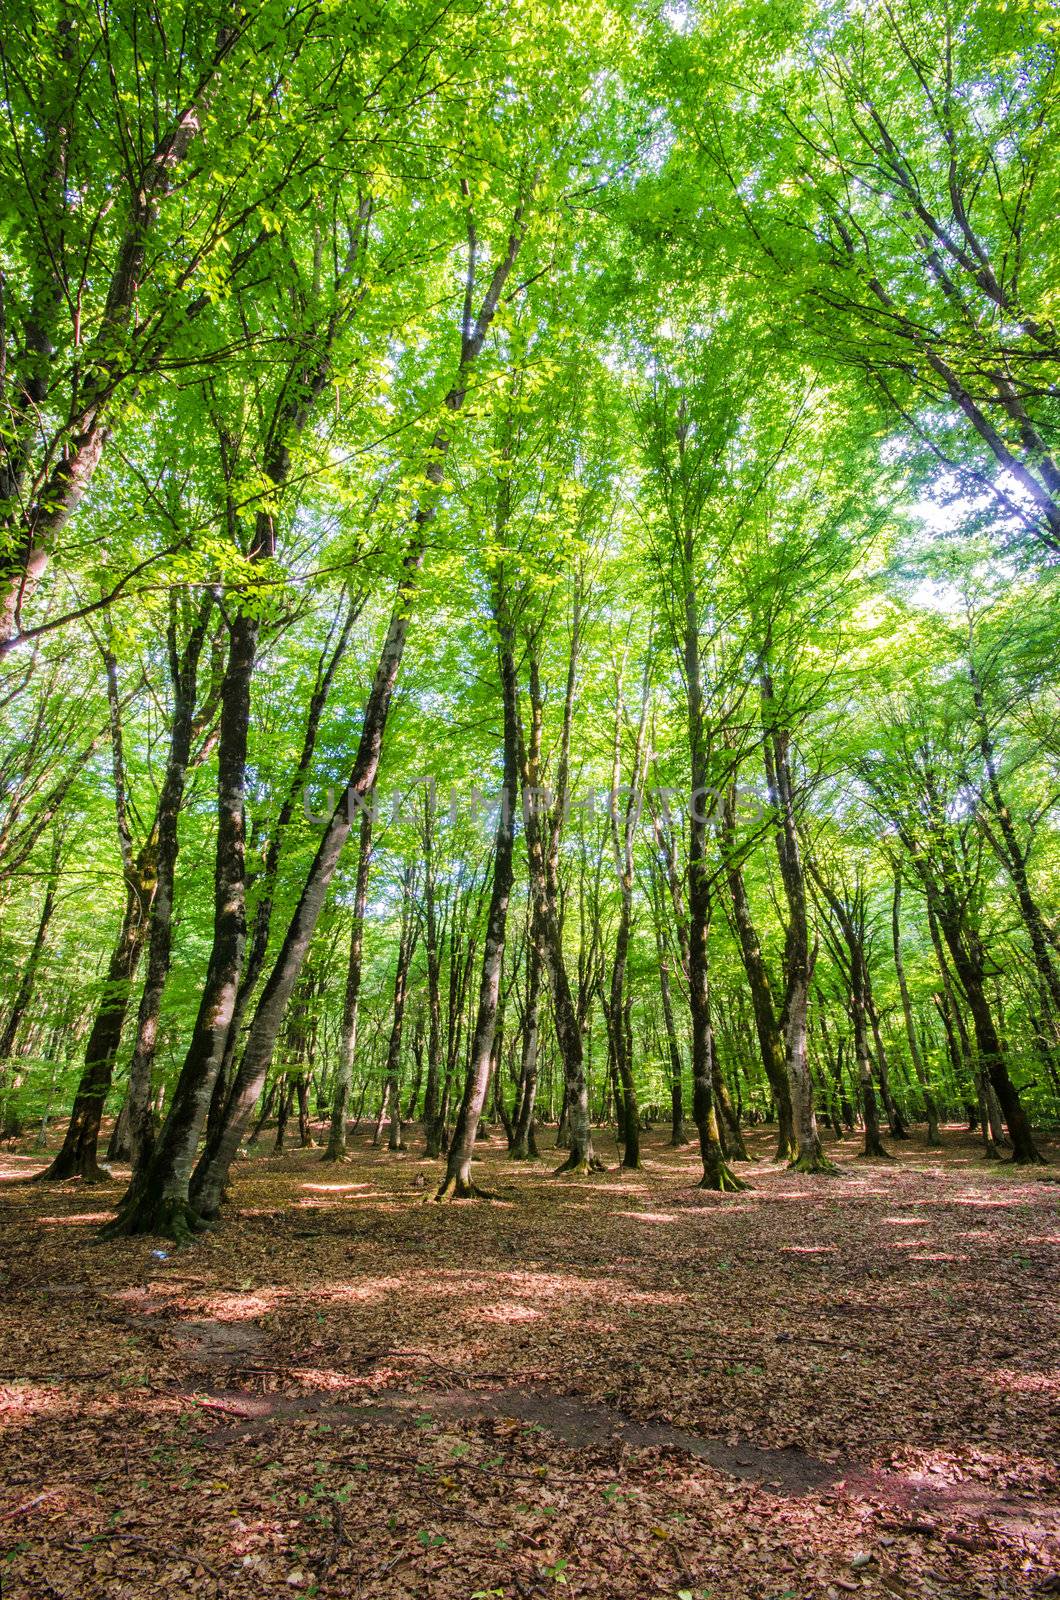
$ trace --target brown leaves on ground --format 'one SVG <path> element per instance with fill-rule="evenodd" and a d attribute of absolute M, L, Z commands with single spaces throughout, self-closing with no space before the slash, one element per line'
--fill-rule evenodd
<path fill-rule="evenodd" d="M 1056 1336 L 1060 1188 L 1034 1173 L 980 1163 L 974 1142 L 951 1132 L 942 1155 L 908 1144 L 887 1167 L 856 1161 L 854 1141 L 831 1147 L 842 1176 L 805 1178 L 758 1160 L 749 1192 L 726 1198 L 695 1189 L 696 1157 L 647 1137 L 645 1171 L 553 1179 L 550 1164 L 509 1164 L 500 1143 L 479 1144 L 477 1174 L 499 1199 L 440 1208 L 424 1203 L 420 1159 L 357 1147 L 352 1163 L 335 1168 L 313 1151 L 243 1162 L 223 1225 L 181 1253 L 157 1240 L 96 1241 L 114 1189 L 3 1185 L 0 1562 L 5 1597 L 138 1600 L 144 1595 L 426 1597 L 435 1600 L 579 1595 L 596 1600 L 834 1600 L 838 1597 L 1026 1596 L 1053 1592 L 1060 1542 L 1060 1381 Z M 4 1157 L 7 1175 L 34 1170 L 29 1157 Z"/>

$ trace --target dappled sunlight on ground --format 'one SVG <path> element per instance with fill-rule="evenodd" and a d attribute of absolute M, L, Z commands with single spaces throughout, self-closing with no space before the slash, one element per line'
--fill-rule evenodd
<path fill-rule="evenodd" d="M 7 1457 L 0 1532 L 13 1556 L 3 1594 L 117 1600 L 152 1592 L 261 1597 L 289 1593 L 461 1600 L 478 1591 L 516 1600 L 564 1592 L 588 1600 L 670 1600 L 683 1591 L 720 1600 L 823 1600 L 830 1593 L 970 1600 L 1037 1594 L 1060 1538 L 1055 1342 L 1058 1188 L 1034 1174 L 976 1164 L 973 1141 L 928 1158 L 911 1140 L 893 1168 L 866 1170 L 853 1139 L 830 1147 L 843 1176 L 814 1183 L 765 1158 L 741 1169 L 753 1187 L 733 1198 L 699 1190 L 695 1149 L 673 1150 L 649 1134 L 645 1169 L 623 1175 L 606 1134 L 599 1136 L 610 1171 L 591 1179 L 553 1178 L 554 1158 L 513 1165 L 495 1140 L 476 1149 L 479 1180 L 500 1197 L 493 1203 L 428 1204 L 434 1166 L 356 1142 L 352 1162 L 331 1182 L 316 1150 L 241 1161 L 224 1221 L 187 1251 L 148 1238 L 99 1244 L 95 1226 L 120 1187 L 93 1190 L 14 1183 L 0 1187 L 9 1222 L 0 1269 L 0 1374 Z M 767 1128 L 751 1135 L 755 1155 L 771 1156 L 776 1136 Z"/>
<path fill-rule="evenodd" d="M 37 1220 L 40 1226 L 72 1227 L 77 1226 L 94 1226 L 98 1228 L 110 1220 L 112 1213 L 106 1210 L 62 1215 L 41 1216 Z"/>

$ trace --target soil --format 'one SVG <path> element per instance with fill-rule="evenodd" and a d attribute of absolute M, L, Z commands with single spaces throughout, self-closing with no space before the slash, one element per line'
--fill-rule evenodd
<path fill-rule="evenodd" d="M 793 1175 L 767 1159 L 776 1137 L 768 1128 L 751 1134 L 750 1190 L 726 1197 L 699 1190 L 696 1153 L 645 1134 L 643 1171 L 622 1172 L 606 1135 L 595 1136 L 611 1167 L 594 1177 L 552 1177 L 552 1162 L 509 1163 L 501 1139 L 478 1143 L 475 1176 L 496 1200 L 430 1204 L 440 1165 L 420 1160 L 413 1129 L 407 1154 L 391 1155 L 357 1134 L 348 1164 L 324 1164 L 317 1149 L 241 1161 L 223 1222 L 184 1251 L 155 1239 L 97 1240 L 123 1185 L 27 1185 L 47 1153 L 0 1152 L 0 1591 L 8 1600 L 156 1595 L 429 1597 L 433 1600 L 572 1595 L 601 1600 L 837 1600 L 838 1595 L 991 1597 L 1060 1594 L 1060 1194 L 1057 1147 L 1040 1171 L 982 1162 L 975 1140 L 949 1129 L 941 1153 L 903 1142 L 893 1163 L 865 1163 L 853 1138 L 828 1146 L 838 1177 Z"/>

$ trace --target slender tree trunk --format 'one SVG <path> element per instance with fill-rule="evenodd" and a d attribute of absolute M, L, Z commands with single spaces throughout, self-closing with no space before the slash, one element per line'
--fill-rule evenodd
<path fill-rule="evenodd" d="M 107 1181 L 110 1175 L 100 1167 L 98 1159 L 99 1132 L 136 973 L 146 937 L 149 912 L 155 885 L 155 859 L 156 839 L 153 833 L 137 857 L 132 880 L 127 882 L 125 904 L 121 926 L 110 957 L 103 995 L 86 1045 L 85 1063 L 62 1147 L 39 1180 L 60 1181 L 79 1176 L 85 1182 Z"/>
<path fill-rule="evenodd" d="M 704 711 L 698 611 L 693 577 L 693 553 L 689 537 L 685 550 L 686 583 L 684 601 L 683 653 L 691 782 L 690 832 L 688 866 L 688 917 L 687 928 L 688 978 L 692 1043 L 693 1113 L 699 1137 L 703 1174 L 699 1187 L 720 1191 L 733 1191 L 749 1187 L 728 1166 L 722 1156 L 714 1099 L 714 1067 L 709 1002 L 709 930 L 712 908 L 707 858 L 708 824 L 703 798 L 711 791 Z"/>
<path fill-rule="evenodd" d="M 504 738 L 503 783 L 494 843 L 494 867 L 483 954 L 477 1014 L 463 1099 L 448 1154 L 446 1172 L 436 1196 L 437 1200 L 481 1195 L 470 1174 L 476 1135 L 488 1085 L 493 1055 L 506 936 L 507 915 L 513 877 L 513 858 L 518 777 L 518 711 L 512 632 L 507 617 L 501 577 L 495 583 L 494 614 L 499 636 L 498 652 L 503 706 Z"/>
<path fill-rule="evenodd" d="M 881 1142 L 878 1112 L 864 1013 L 864 1002 L 859 983 L 857 993 L 852 992 L 851 1001 L 855 1054 L 858 1070 L 865 1132 L 863 1155 L 868 1158 L 889 1160 L 893 1158 Z"/>
<path fill-rule="evenodd" d="M 731 1098 L 724 1074 L 718 1062 L 717 1041 L 712 1028 L 711 1049 L 714 1073 L 714 1085 L 720 1125 L 724 1131 L 726 1148 L 731 1160 L 751 1161 L 740 1125 L 739 1114 Z"/>
<path fill-rule="evenodd" d="M 274 1105 L 279 1086 L 279 1078 L 274 1078 L 267 1090 L 257 1119 L 254 1125 L 249 1141 L 251 1145 L 257 1143 Z"/>
<path fill-rule="evenodd" d="M 966 952 L 959 946 L 950 945 L 957 976 L 965 993 L 972 1018 L 979 1061 L 1000 1106 L 1012 1145 L 1012 1161 L 1017 1164 L 1045 1164 L 1034 1141 L 1030 1123 L 1018 1092 L 1010 1077 L 985 990 L 981 964 L 973 953 Z M 943 923 L 944 934 L 948 931 Z"/>
<path fill-rule="evenodd" d="M 384 1081 L 390 1108 L 388 1147 L 393 1152 L 405 1150 L 402 1131 L 400 1095 L 400 1074 L 409 971 L 415 945 L 416 927 L 413 900 L 415 885 L 415 865 L 408 865 L 404 878 L 400 935 L 392 1001 L 392 1020 L 389 1038 Z"/>
<path fill-rule="evenodd" d="M 526 1160 L 537 1154 L 536 1148 L 532 1148 L 534 1116 L 538 1079 L 541 978 L 542 970 L 542 955 L 535 925 L 531 917 L 530 934 L 527 943 L 527 997 L 523 1025 L 521 1064 L 518 1099 L 510 1153 L 511 1159 Z"/>
<path fill-rule="evenodd" d="M 391 1087 L 390 1080 L 385 1080 L 383 1086 L 379 1112 L 375 1124 L 372 1141 L 373 1148 L 378 1148 L 384 1125 L 387 1121 L 390 1101 Z"/>
<path fill-rule="evenodd" d="M 747 977 L 762 1063 L 777 1108 L 778 1126 L 777 1161 L 788 1162 L 796 1155 L 796 1147 L 790 1085 L 785 1063 L 785 1044 L 781 1022 L 776 1013 L 771 984 L 755 926 L 741 868 L 735 860 L 735 817 L 733 795 L 729 790 L 722 809 L 722 847 L 728 863 L 726 875 L 743 966 Z"/>
<path fill-rule="evenodd" d="M 684 1120 L 683 1091 L 683 1070 L 673 1010 L 669 963 L 661 931 L 657 926 L 657 934 L 661 996 L 670 1067 L 671 1113 L 671 1145 L 678 1148 L 689 1142 Z"/>
<path fill-rule="evenodd" d="M 329 1136 L 323 1159 L 330 1161 L 344 1161 L 347 1149 L 347 1123 L 357 1045 L 357 1033 L 363 958 L 364 925 L 372 850 L 373 813 L 369 805 L 361 813 L 358 861 L 351 921 L 349 953 L 341 1030 Z"/>
<path fill-rule="evenodd" d="M 898 1140 L 908 1139 L 909 1135 L 902 1112 L 892 1093 L 886 1050 L 883 1041 L 866 959 L 865 972 L 866 1009 L 873 1041 L 881 1096 L 887 1116 L 891 1138 Z"/>
<path fill-rule="evenodd" d="M 808 1053 L 808 1007 L 814 960 L 810 947 L 806 884 L 799 842 L 787 731 L 778 724 L 772 680 L 768 671 L 762 674 L 762 700 L 767 782 L 776 817 L 775 842 L 788 911 L 788 927 L 785 942 L 785 993 L 781 1019 L 785 1043 L 785 1062 L 790 1092 L 796 1149 L 791 1165 L 802 1172 L 832 1172 L 835 1166 L 824 1156 L 815 1116 L 813 1086 Z"/>
<path fill-rule="evenodd" d="M 228 1040 L 242 968 L 246 931 L 245 878 L 245 787 L 252 676 L 256 658 L 259 622 L 241 610 L 233 620 L 222 692 L 218 760 L 218 826 L 216 850 L 213 943 L 194 1030 L 164 1126 L 150 1156 L 133 1181 L 115 1219 L 105 1231 L 114 1234 L 159 1232 L 180 1240 L 189 1237 L 199 1224 L 187 1201 L 187 1185 L 214 1084 Z"/>
<path fill-rule="evenodd" d="M 522 783 L 526 836 L 534 915 L 540 930 L 545 969 L 552 998 L 555 1030 L 564 1072 L 564 1115 L 559 1126 L 567 1141 L 568 1155 L 556 1174 L 584 1174 L 603 1168 L 593 1149 L 582 1031 L 564 959 L 558 876 L 559 837 L 567 791 L 570 732 L 573 714 L 580 629 L 580 595 L 576 597 L 564 708 L 563 732 L 554 806 L 550 810 L 543 805 L 540 781 L 540 735 L 543 700 L 537 678 L 537 660 L 531 660 L 531 706 L 533 720 L 529 750 L 522 753 Z"/>
<path fill-rule="evenodd" d="M 157 885 L 152 906 L 148 939 L 147 970 L 139 1007 L 136 1037 L 131 1064 L 127 1105 L 128 1140 L 134 1175 L 142 1169 L 151 1152 L 155 1129 L 150 1110 L 152 1073 L 163 994 L 170 969 L 175 876 L 179 844 L 178 826 L 194 729 L 198 666 L 213 599 L 209 593 L 200 605 L 184 649 L 178 653 L 176 608 L 171 606 L 167 640 L 173 693 L 173 711 L 169 749 L 157 815 L 158 845 Z"/>
<path fill-rule="evenodd" d="M 901 950 L 900 929 L 900 915 L 902 884 L 900 865 L 894 865 L 894 887 L 892 903 L 892 946 L 902 1005 L 907 1040 L 915 1074 L 921 1089 L 927 1123 L 927 1143 L 929 1147 L 937 1147 L 941 1145 L 937 1104 L 930 1084 L 923 1056 L 919 1046 Z"/>
<path fill-rule="evenodd" d="M 111 1162 L 120 1162 L 130 1159 L 131 1149 L 129 1137 L 129 1099 L 127 1095 L 123 1102 L 118 1115 L 112 1128 L 106 1151 L 106 1161 Z"/>
<path fill-rule="evenodd" d="M 1056 1055 L 1055 1023 L 1060 1022 L 1060 976 L 1051 949 L 1045 921 L 1032 891 L 1027 871 L 1027 853 L 1021 845 L 1002 788 L 981 685 L 975 667 L 970 663 L 969 669 L 978 728 L 980 749 L 987 775 L 987 784 L 997 836 L 991 831 L 991 841 L 1012 881 L 1021 915 L 1030 942 L 1033 959 L 1054 1023 L 1050 1054 Z"/>
<path fill-rule="evenodd" d="M 986 994 L 984 973 L 985 957 L 976 931 L 966 926 L 959 910 L 948 904 L 921 866 L 921 879 L 929 896 L 929 912 L 933 914 L 951 956 L 958 983 L 965 996 L 972 1019 L 979 1069 L 985 1074 L 1001 1108 L 1013 1147 L 1013 1161 L 1018 1164 L 1034 1164 L 1044 1162 L 1035 1144 L 1031 1127 L 1017 1089 L 1011 1079 Z"/>
<path fill-rule="evenodd" d="M 424 811 L 424 893 L 425 915 L 425 959 L 427 971 L 428 1009 L 427 1068 L 424 1097 L 423 1120 L 427 1155 L 433 1157 L 439 1155 L 440 1131 L 438 1127 L 442 1063 L 442 1013 L 441 990 L 442 942 L 439 931 L 435 858 L 435 800 L 433 785 L 427 788 Z"/>
<path fill-rule="evenodd" d="M 281 1081 L 279 1093 L 277 1123 L 274 1145 L 274 1151 L 278 1154 L 283 1152 L 292 1096 L 292 1087 L 291 1080 L 285 1075 Z"/>
<path fill-rule="evenodd" d="M 299 1141 L 302 1148 L 313 1148 L 316 1142 L 312 1132 L 308 1092 L 309 1087 L 307 1077 L 303 1074 L 297 1080 L 295 1086 L 298 1108 L 299 1130 Z"/>
<path fill-rule="evenodd" d="M 642 1165 L 640 1154 L 640 1118 L 630 1056 L 628 1051 L 625 1023 L 624 978 L 628 955 L 629 921 L 624 906 L 620 916 L 613 963 L 611 988 L 606 1011 L 616 1078 L 616 1101 L 619 1109 L 620 1135 L 623 1146 L 622 1167 L 638 1171 Z"/>
<path fill-rule="evenodd" d="M 38 972 L 46 947 L 48 930 L 54 911 L 58 881 L 58 835 L 35 935 L 25 962 L 11 1008 L 6 1018 L 0 1040 L 0 1078 L 3 1074 L 7 1061 L 13 1056 L 20 1027 L 34 993 Z"/>

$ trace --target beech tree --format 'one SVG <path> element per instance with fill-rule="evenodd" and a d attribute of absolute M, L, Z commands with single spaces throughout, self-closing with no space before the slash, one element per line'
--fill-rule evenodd
<path fill-rule="evenodd" d="M 514 1163 L 547 1160 L 573 1184 L 593 1184 L 609 1161 L 649 1171 L 658 1122 L 678 1153 L 695 1123 L 698 1180 L 726 1206 L 764 1151 L 825 1187 L 841 1138 L 877 1161 L 973 1135 L 974 1154 L 1034 1165 L 1060 1107 L 1060 752 L 1057 649 L 1056 35 L 1043 5 L 977 4 L 965 19 L 923 0 L 850 8 L 512 4 L 131 7 L 10 7 L 0 52 L 0 1127 L 47 1150 L 46 1180 L 128 1183 L 108 1232 L 190 1240 L 224 1217 L 243 1153 L 265 1139 L 337 1163 L 376 1129 L 388 1173 L 420 1163 L 425 1198 L 476 1200 L 476 1148 L 501 1136 Z"/>

